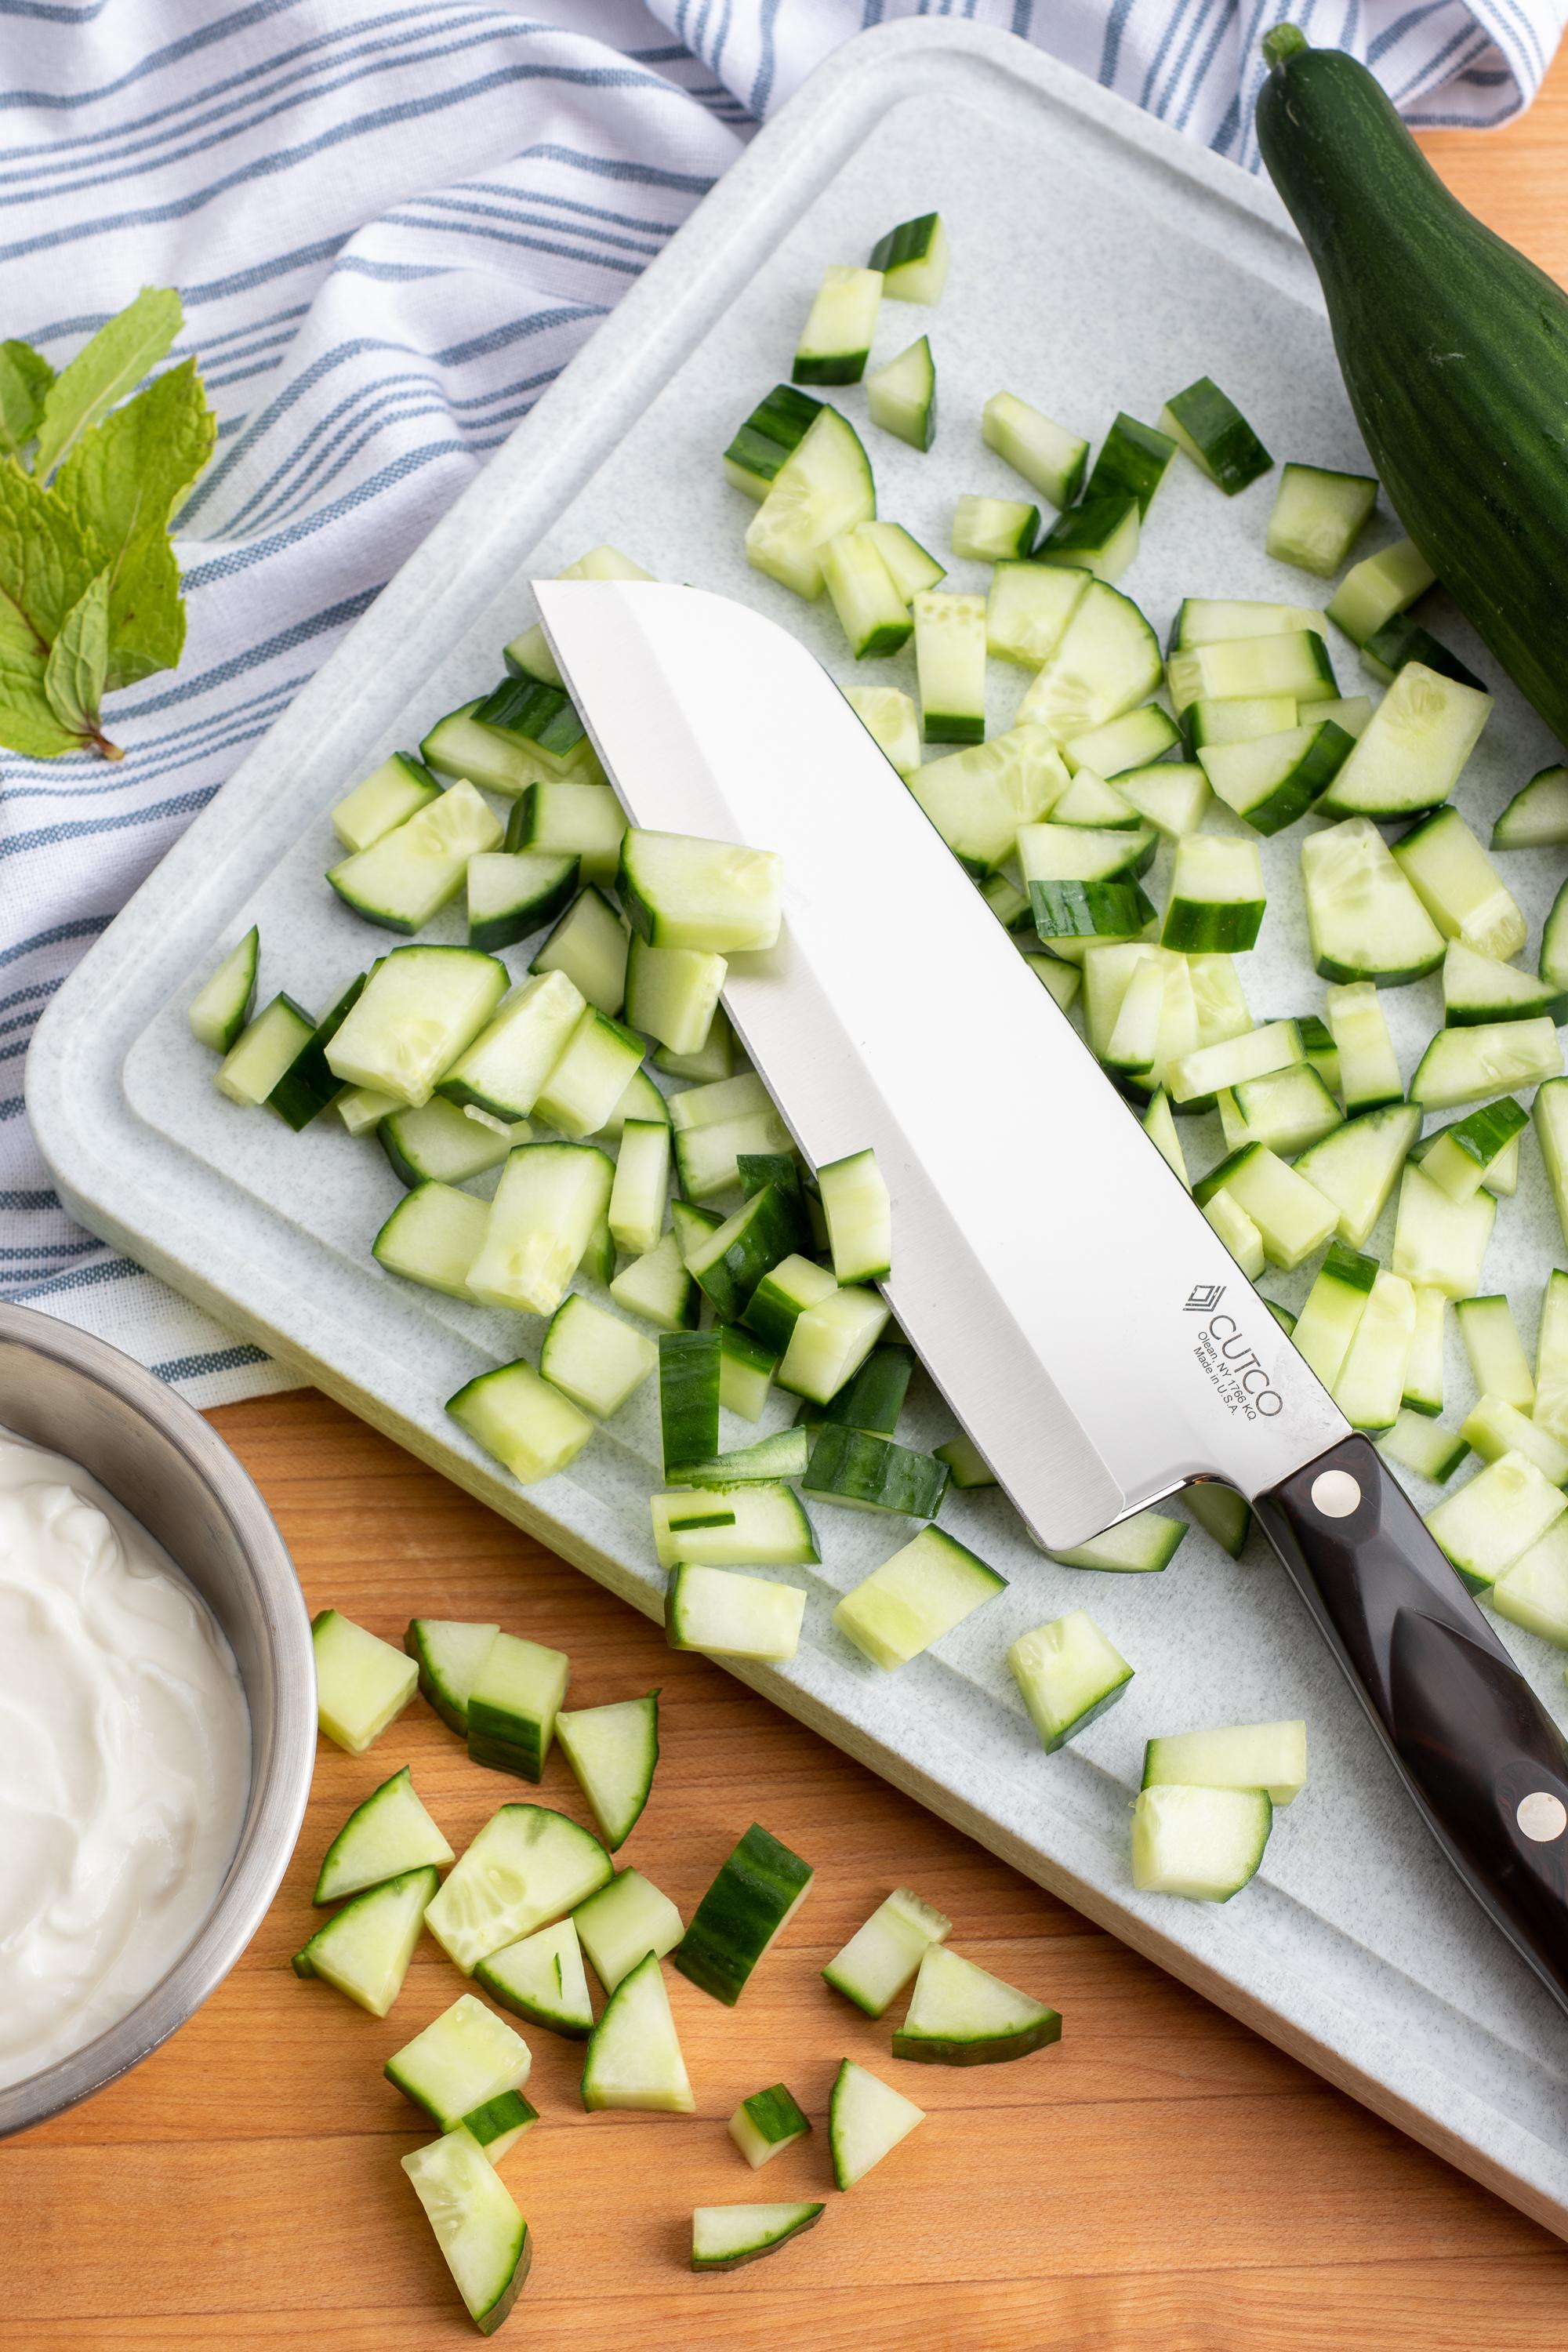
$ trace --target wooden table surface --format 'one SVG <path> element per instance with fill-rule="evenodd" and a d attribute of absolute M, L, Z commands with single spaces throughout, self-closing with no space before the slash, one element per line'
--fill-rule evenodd
<path fill-rule="evenodd" d="M 552 2352 L 1035 2352 L 1096 2346 L 1125 2352 L 1253 2352 L 1331 2346 L 1352 2352 L 1535 2352 L 1568 2335 L 1568 2249 L 699 1659 L 670 1654 L 658 1630 L 319 1396 L 304 1392 L 232 1407 L 215 1416 L 278 1515 L 312 1609 L 331 1603 L 395 1641 L 410 1613 L 496 1619 L 571 1653 L 575 1706 L 663 1688 L 663 1753 L 651 1802 L 625 1853 L 688 1914 L 741 1829 L 758 1817 L 819 1868 L 810 1900 L 733 2012 L 668 1973 L 699 2106 L 695 2119 L 584 2115 L 575 2093 L 582 2048 L 531 2030 L 539 2123 L 503 2167 L 535 2235 L 534 2266 L 505 2340 Z M 44 2352 L 302 2347 L 312 2352 L 404 2352 L 474 2340 L 396 2159 L 422 2137 L 381 2062 L 457 1995 L 460 1979 L 426 1939 L 394 2013 L 379 2023 L 287 1968 L 310 1924 L 310 1889 L 321 1849 L 350 1807 L 404 1759 L 458 1849 L 512 1786 L 477 1768 L 419 1701 L 363 1759 L 322 1745 L 305 1833 L 270 1916 L 226 1984 L 169 2045 L 86 2106 L 0 2148 L 0 2347 Z M 1062 2045 L 1016 2065 L 966 2071 L 893 2065 L 880 2027 L 826 1992 L 816 1971 L 891 1885 L 903 1881 L 952 1916 L 959 1948 L 1064 2011 Z M 884 2070 L 930 2111 L 930 2120 L 848 2199 L 834 2199 L 822 2130 L 752 2180 L 722 2128 L 740 2097 L 783 2077 L 816 2117 L 843 2054 Z M 1531 114 L 1500 135 L 1433 137 L 1427 150 L 1468 205 L 1568 282 L 1568 51 Z M 684 2266 L 690 2205 L 767 2196 L 833 2200 L 810 2241 L 737 2275 L 695 2278 Z M 547 1768 L 544 1800 L 589 1818 L 559 1756 Z"/>

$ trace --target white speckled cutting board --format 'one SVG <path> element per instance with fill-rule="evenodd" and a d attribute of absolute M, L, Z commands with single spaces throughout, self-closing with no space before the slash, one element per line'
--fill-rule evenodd
<path fill-rule="evenodd" d="M 748 152 L 88 956 L 41 1025 L 28 1066 L 28 1108 L 64 1196 L 82 1220 L 653 1616 L 662 1610 L 646 1497 L 658 1480 L 655 1401 L 647 1391 L 561 1477 L 520 1491 L 447 1422 L 441 1401 L 480 1368 L 519 1352 L 517 1318 L 469 1309 L 384 1276 L 367 1245 L 400 1190 L 374 1141 L 351 1142 L 330 1116 L 300 1136 L 219 1098 L 184 1017 L 194 986 L 246 925 L 261 925 L 263 985 L 320 1008 L 384 945 L 325 887 L 331 803 L 374 762 L 498 676 L 500 646 L 533 614 L 527 583 L 609 539 L 657 572 L 752 601 L 795 628 L 841 677 L 851 672 L 835 621 L 747 570 L 740 541 L 752 509 L 724 484 L 717 457 L 742 415 L 787 369 L 795 329 L 826 262 L 860 259 L 887 226 L 939 205 L 955 251 L 950 290 L 937 313 L 885 305 L 878 360 L 930 327 L 940 373 L 942 427 L 931 457 L 868 431 L 859 389 L 835 395 L 868 436 L 882 511 L 943 550 L 955 492 L 1016 488 L 977 436 L 980 404 L 1005 384 L 1099 439 L 1118 406 L 1152 419 L 1168 392 L 1212 372 L 1281 456 L 1363 466 L 1310 268 L 1268 191 L 1018 42 L 964 24 L 926 19 L 872 33 L 843 49 Z M 828 1623 L 833 1600 L 900 1538 L 857 1514 L 817 1512 L 824 1546 L 795 1664 L 747 1676 L 759 1689 L 1552 2227 L 1568 2234 L 1568 2022 L 1443 1865 L 1293 1591 L 1260 1544 L 1234 1564 L 1194 1529 L 1163 1576 L 1088 1577 L 1041 1559 L 997 1493 L 953 1497 L 942 1519 L 1013 1579 L 1007 1592 L 896 1677 L 852 1655 Z M 1151 1732 L 1300 1713 L 1310 1724 L 1311 1786 L 1279 1821 L 1259 1879 L 1224 1908 L 1135 1895 L 1128 1873 L 1128 1808 Z M 1312 598 L 1312 585 L 1262 553 L 1271 480 L 1228 502 L 1178 460 L 1125 585 L 1163 631 L 1183 593 Z M 1004 1664 L 1016 1634 L 1075 1605 L 1088 1607 L 1137 1670 L 1124 1701 L 1057 1757 L 1041 1755 Z M 1271 912 L 1244 982 L 1258 1018 L 1317 1008 L 1296 879 L 1300 829 L 1264 845 Z M 1487 1278 L 1532 1303 L 1562 1245 L 1530 1140 L 1519 1198 L 1503 1205 Z M 1508 688 L 1458 798 L 1480 821 L 1552 753 L 1540 725 Z M 1388 999 L 1405 1069 L 1442 1015 L 1431 982 Z M 1537 927 L 1559 878 L 1545 857 L 1511 863 L 1509 875 Z M 1562 1713 L 1562 1658 L 1504 1628 L 1535 1684 Z M 916 1388 L 912 1442 L 950 1434 L 932 1397 Z M 994 667 L 994 728 L 1006 724 L 1025 678 Z M 1491 666 L 1456 621 L 1438 626 L 1490 678 Z M 1188 1123 L 1195 1165 L 1218 1157 L 1218 1136 Z M 1344 691 L 1362 690 L 1353 649 L 1334 640 Z M 909 685 L 909 656 L 861 670 Z M 951 584 L 984 586 L 980 569 L 958 564 Z"/>

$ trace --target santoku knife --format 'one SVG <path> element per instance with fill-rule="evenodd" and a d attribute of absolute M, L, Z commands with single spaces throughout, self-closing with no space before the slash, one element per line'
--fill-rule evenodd
<path fill-rule="evenodd" d="M 784 861 L 786 924 L 776 950 L 731 961 L 724 999 L 732 1024 L 812 1166 L 873 1145 L 896 1204 L 891 1310 L 1032 1533 L 1051 1549 L 1068 1549 L 1194 1478 L 1219 1476 L 1245 1495 L 1372 1715 L 1427 1824 L 1474 1895 L 1568 2008 L 1568 1748 L 1370 1442 L 1349 1427 L 827 675 L 795 638 L 745 605 L 689 588 L 642 583 L 542 582 L 535 587 L 552 655 L 633 824 L 776 850 Z"/>

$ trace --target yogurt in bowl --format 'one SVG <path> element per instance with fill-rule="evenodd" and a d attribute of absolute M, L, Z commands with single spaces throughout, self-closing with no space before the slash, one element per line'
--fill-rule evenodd
<path fill-rule="evenodd" d="M 241 1833 L 251 1781 L 250 1723 L 236 1659 L 209 1609 L 141 1523 L 75 1462 L 0 1430 L 0 2087 L 17 2083 L 84 2047 L 131 2012 L 184 1953 L 214 1907 Z"/>

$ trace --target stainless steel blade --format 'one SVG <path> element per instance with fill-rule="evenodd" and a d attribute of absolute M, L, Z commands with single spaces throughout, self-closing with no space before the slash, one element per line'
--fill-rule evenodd
<path fill-rule="evenodd" d="M 1034 1533 L 1059 1550 L 1201 1474 L 1224 1475 L 1252 1497 L 1347 1433 L 1345 1423 L 824 670 L 795 638 L 748 606 L 689 588 L 652 583 L 543 582 L 535 586 L 552 650 L 605 768 L 638 826 L 741 842 L 781 853 L 785 878 L 785 929 L 776 950 L 732 960 L 724 998 L 731 1022 L 814 1166 L 873 1144 L 895 1202 L 894 1273 L 885 1289 L 898 1320 Z"/>

